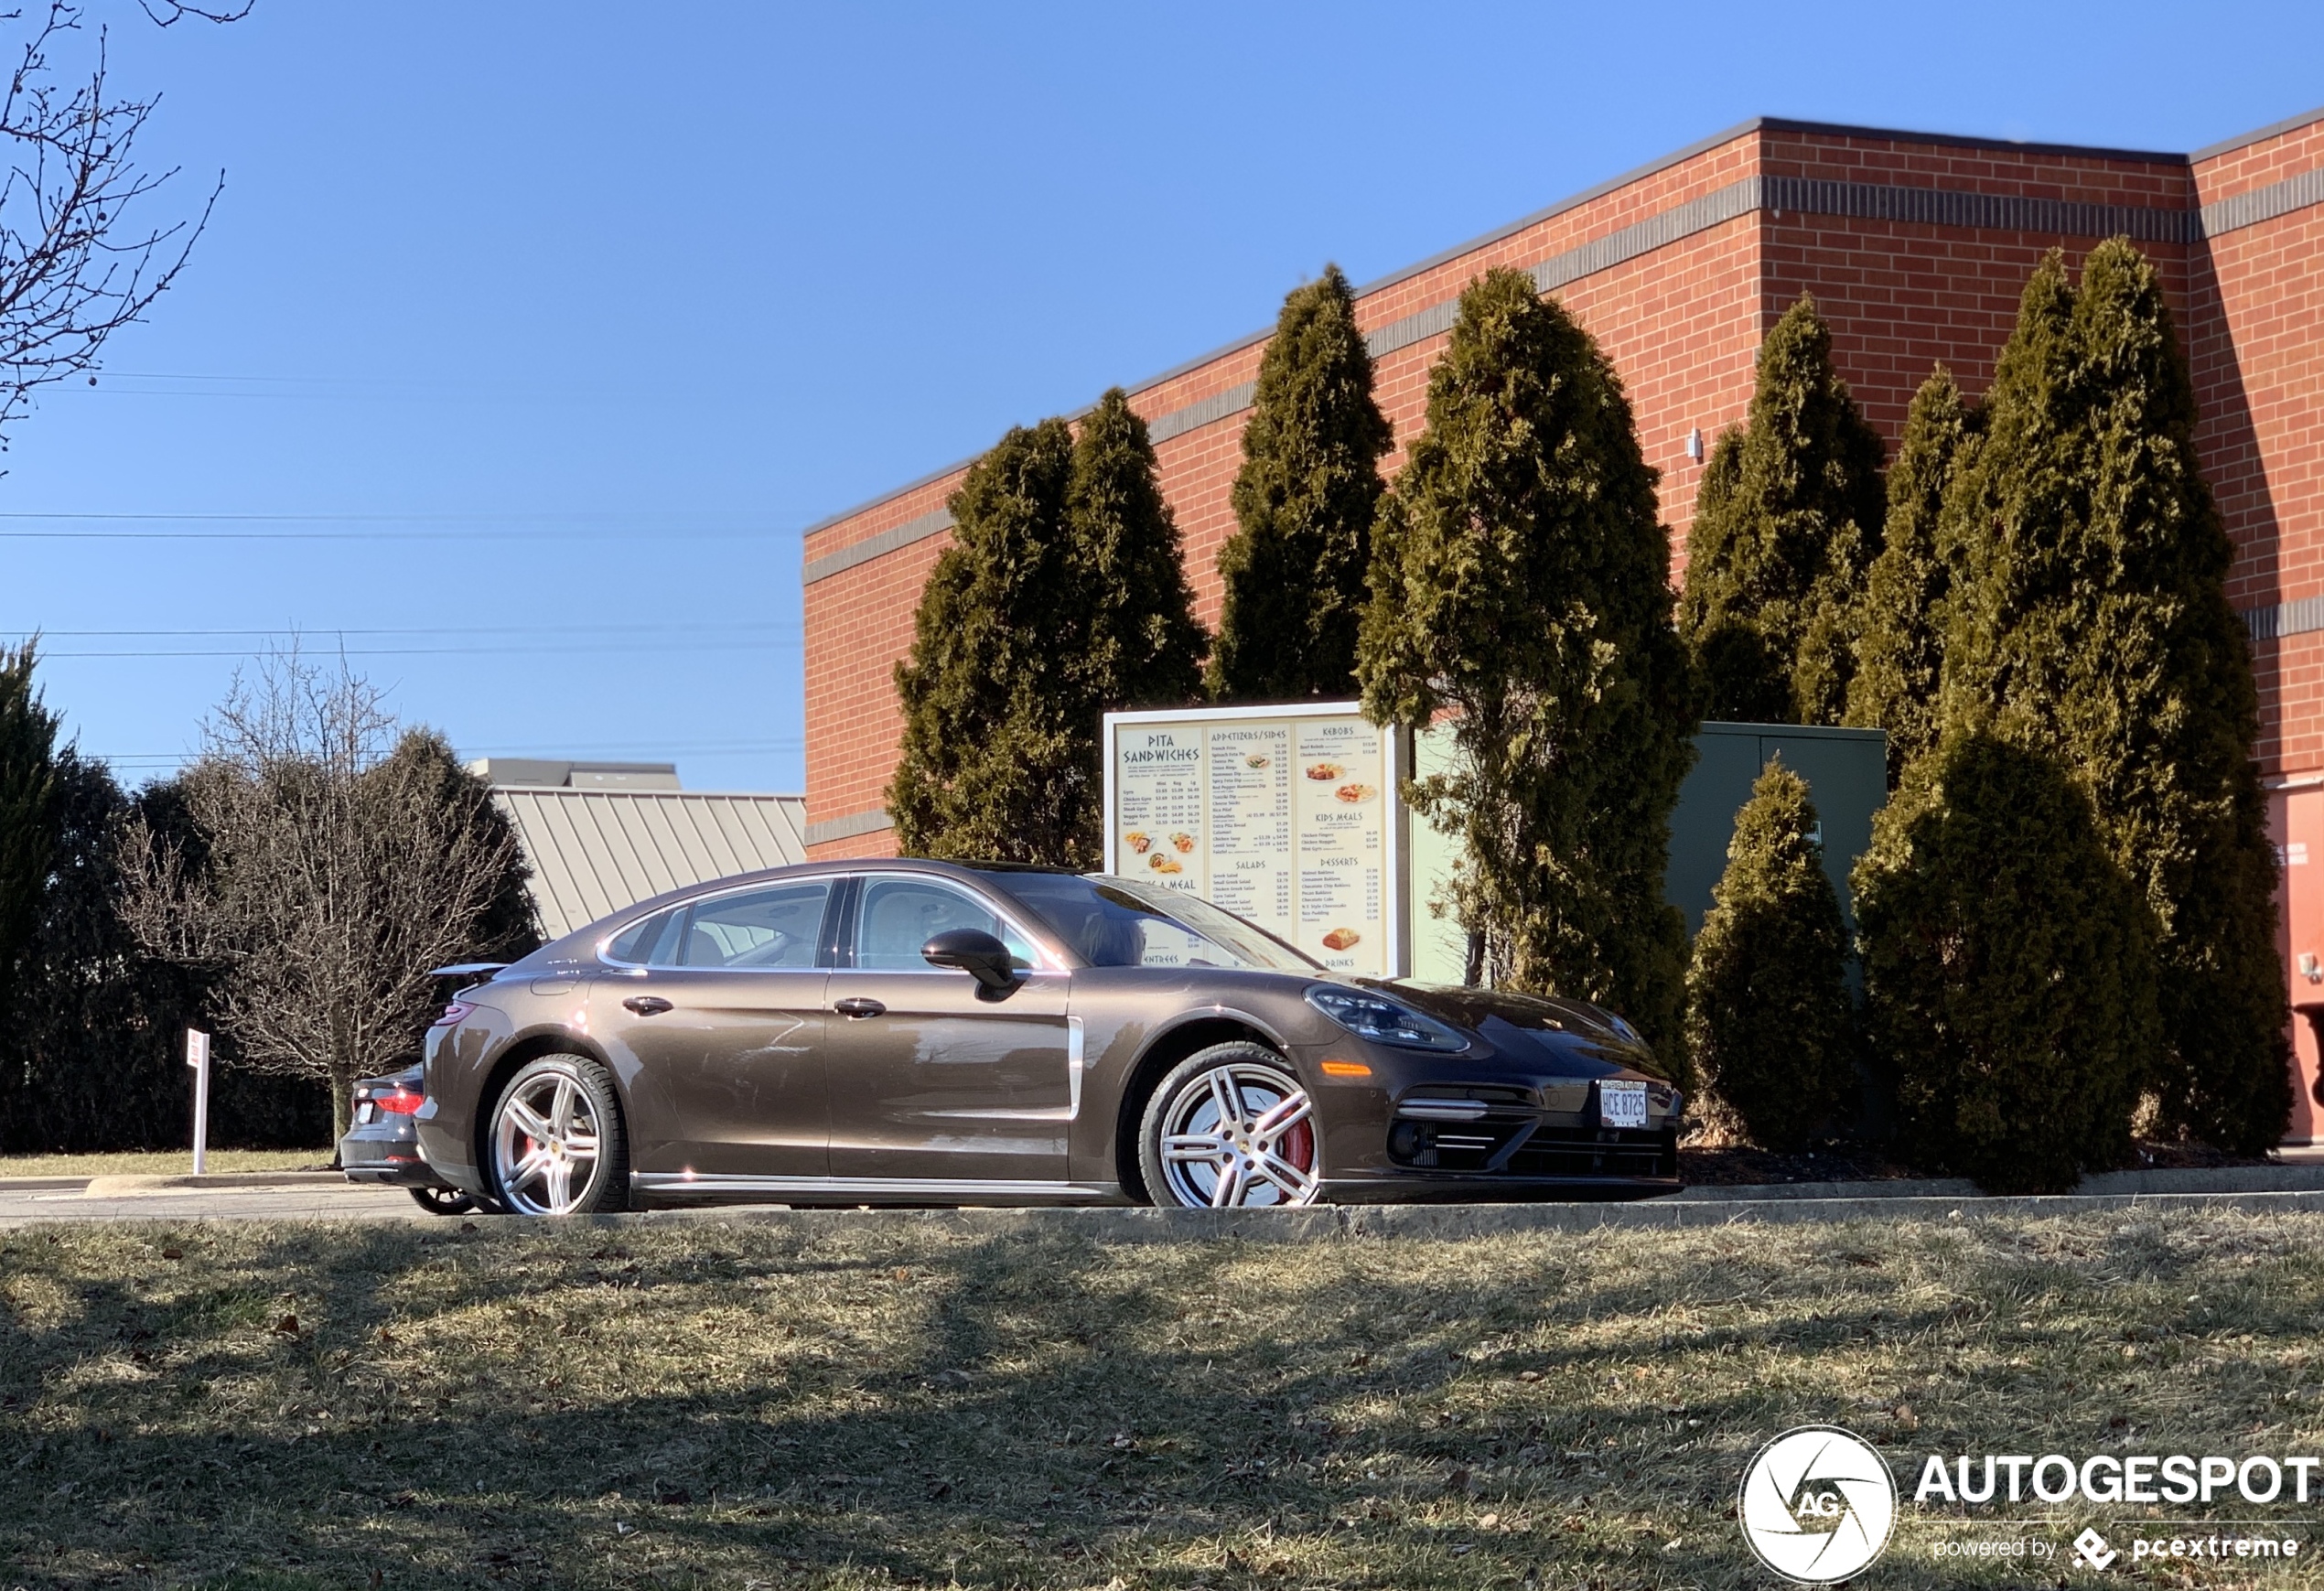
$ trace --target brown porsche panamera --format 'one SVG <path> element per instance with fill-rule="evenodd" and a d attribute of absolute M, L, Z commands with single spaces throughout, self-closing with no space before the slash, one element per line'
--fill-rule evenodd
<path fill-rule="evenodd" d="M 1628 1024 L 1596 1006 L 1479 990 L 1379 983 L 1331 974 L 1271 935 L 1195 898 L 1128 879 L 914 861 L 855 861 L 790 867 L 705 884 L 650 900 L 549 945 L 459 994 L 427 1036 L 419 1149 L 441 1179 L 511 1212 L 543 1214 L 732 1199 L 812 1203 L 1131 1202 L 1231 1206 L 1424 1199 L 1640 1195 L 1674 1189 L 1681 1099 Z"/>

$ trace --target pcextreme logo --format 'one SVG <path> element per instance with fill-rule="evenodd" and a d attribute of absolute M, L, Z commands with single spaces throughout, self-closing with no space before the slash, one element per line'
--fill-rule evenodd
<path fill-rule="evenodd" d="M 1887 1464 L 1867 1442 L 1836 1426 L 1811 1425 L 1784 1432 L 1762 1446 L 1744 1472 L 1737 1513 L 1747 1542 L 1761 1562 L 1777 1575 L 1801 1585 L 1829 1585 L 1856 1575 L 1877 1558 L 1888 1541 L 1897 1511 L 1896 1486 Z"/>

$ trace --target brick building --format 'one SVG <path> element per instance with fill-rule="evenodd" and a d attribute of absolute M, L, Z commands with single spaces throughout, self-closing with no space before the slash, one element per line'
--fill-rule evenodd
<path fill-rule="evenodd" d="M 1833 328 L 1836 363 L 1892 447 L 1911 394 L 1935 361 L 1946 362 L 1972 394 L 1987 387 L 2024 282 L 2045 249 L 2062 246 L 2071 265 L 2103 237 L 2126 233 L 2161 268 L 2192 363 L 2201 411 L 2200 459 L 2237 549 L 2230 595 L 2252 629 L 2263 712 L 2260 758 L 2285 858 L 2287 972 L 2296 1002 L 2324 999 L 2324 966 L 2311 982 L 2299 958 L 2324 955 L 2324 887 L 2310 886 L 2309 855 L 2324 869 L 2324 110 L 2188 155 L 2045 145 L 1759 119 L 1359 289 L 1358 313 L 1377 363 L 1379 401 L 1402 438 L 1422 423 L 1427 378 L 1465 284 L 1490 265 L 1526 269 L 1594 334 L 1629 386 L 1648 460 L 1662 470 L 1662 505 L 1680 569 L 1701 465 L 1687 445 L 1745 418 L 1758 344 L 1799 294 L 1812 291 Z M 808 844 L 812 856 L 887 854 L 891 841 L 881 802 L 901 732 L 891 667 L 909 649 L 914 604 L 951 524 L 943 504 L 966 468 L 963 463 L 810 528 L 804 545 Z M 1228 502 L 1264 330 L 1132 388 L 1132 401 L 1152 429 L 1203 622 L 1218 618 L 1217 551 L 1234 529 Z M 2292 1136 L 2313 1136 L 2317 1041 L 2299 1023 L 2303 1077 Z"/>

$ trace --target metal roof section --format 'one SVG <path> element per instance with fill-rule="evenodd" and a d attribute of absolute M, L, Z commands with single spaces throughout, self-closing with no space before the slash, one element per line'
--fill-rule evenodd
<path fill-rule="evenodd" d="M 642 899 L 685 886 L 805 860 L 804 796 L 642 789 L 499 785 L 491 798 L 515 826 L 533 876 L 529 885 L 544 935 L 553 941 Z"/>

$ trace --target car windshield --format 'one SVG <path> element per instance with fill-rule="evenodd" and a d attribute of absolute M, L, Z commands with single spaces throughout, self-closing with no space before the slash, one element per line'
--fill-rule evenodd
<path fill-rule="evenodd" d="M 1029 909 L 1085 962 L 1092 966 L 1205 967 L 1307 973 L 1320 970 L 1308 957 L 1254 926 L 1190 894 L 1159 888 L 1126 878 L 1028 872 L 987 875 L 991 881 Z"/>

